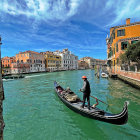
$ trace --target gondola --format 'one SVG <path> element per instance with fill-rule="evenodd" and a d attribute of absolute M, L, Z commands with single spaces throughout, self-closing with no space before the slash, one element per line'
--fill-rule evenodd
<path fill-rule="evenodd" d="M 100 109 L 96 107 L 94 109 L 91 105 L 90 109 L 90 111 L 86 105 L 83 109 L 82 107 L 81 109 L 82 101 L 79 99 L 73 102 L 69 101 L 64 97 L 62 93 L 65 89 L 63 89 L 55 80 L 54 82 L 54 86 L 56 93 L 62 102 L 69 108 L 77 113 L 78 113 L 86 117 L 97 120 L 113 124 L 120 125 L 126 124 L 128 120 L 128 104 L 127 100 L 124 104 L 124 106 L 122 112 L 118 114 L 113 114 L 106 112 L 105 111 Z"/>

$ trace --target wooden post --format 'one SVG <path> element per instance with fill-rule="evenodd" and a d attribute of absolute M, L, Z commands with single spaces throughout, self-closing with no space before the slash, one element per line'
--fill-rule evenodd
<path fill-rule="evenodd" d="M 3 107 L 4 93 L 3 87 L 2 76 L 2 71 L 1 58 L 1 46 L 2 44 L 1 39 L 1 35 L 0 37 L 0 140 L 3 140 L 3 132 L 4 126 L 3 113 Z"/>

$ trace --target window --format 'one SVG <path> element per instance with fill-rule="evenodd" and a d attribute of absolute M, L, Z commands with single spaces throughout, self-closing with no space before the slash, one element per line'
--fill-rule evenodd
<path fill-rule="evenodd" d="M 113 41 L 113 37 L 111 36 L 109 40 L 110 43 L 114 42 Z"/>
<path fill-rule="evenodd" d="M 131 44 L 134 44 L 138 42 L 138 40 L 133 40 L 132 39 Z"/>
<path fill-rule="evenodd" d="M 125 36 L 125 29 L 121 29 L 123 30 L 117 30 L 117 37 L 121 36 Z"/>
<path fill-rule="evenodd" d="M 118 52 L 118 42 L 116 45 L 116 52 Z"/>
<path fill-rule="evenodd" d="M 114 46 L 113 54 L 115 55 L 115 48 Z"/>
<path fill-rule="evenodd" d="M 128 42 L 121 42 L 121 50 L 123 50 L 127 48 L 128 44 Z"/>
<path fill-rule="evenodd" d="M 27 59 L 27 63 L 31 62 L 29 61 L 31 60 Z"/>
<path fill-rule="evenodd" d="M 115 39 L 115 33 L 113 33 L 113 39 Z"/>
<path fill-rule="evenodd" d="M 114 61 L 114 67 L 115 65 L 115 59 Z"/>

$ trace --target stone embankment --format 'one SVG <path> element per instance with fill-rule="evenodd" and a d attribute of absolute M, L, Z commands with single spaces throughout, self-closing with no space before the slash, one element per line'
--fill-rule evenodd
<path fill-rule="evenodd" d="M 112 73 L 109 73 L 109 74 L 111 78 L 116 78 L 116 77 L 131 85 L 132 86 L 137 88 L 140 89 L 140 72 L 125 71 L 120 71 L 114 74 Z"/>
<path fill-rule="evenodd" d="M 118 76 L 117 74 L 118 78 L 131 85 L 135 87 L 140 89 L 140 80 L 129 77 L 122 75 L 118 74 Z"/>

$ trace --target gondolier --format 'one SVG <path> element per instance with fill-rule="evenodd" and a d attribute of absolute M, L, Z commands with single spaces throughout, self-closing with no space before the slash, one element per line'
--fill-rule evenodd
<path fill-rule="evenodd" d="M 84 108 L 86 99 L 87 99 L 88 104 L 88 108 L 90 111 L 90 91 L 91 93 L 90 86 L 89 81 L 88 81 L 86 76 L 82 76 L 82 78 L 84 82 L 83 81 L 83 86 L 80 90 L 82 93 L 83 91 L 83 103 L 81 107 Z"/>
<path fill-rule="evenodd" d="M 59 85 L 56 81 L 54 81 L 54 85 L 56 92 L 57 95 L 64 104 L 69 108 L 77 113 L 89 118 L 110 123 L 120 125 L 127 123 L 128 117 L 128 102 L 126 101 L 124 105 L 123 110 L 118 114 L 114 114 L 107 112 L 96 107 L 96 108 L 91 107 L 89 111 L 87 108 L 86 110 L 87 106 L 85 106 L 85 109 L 80 107 L 83 102 L 84 101 L 79 100 L 72 102 L 74 101 L 67 100 L 67 97 L 66 99 L 64 95 L 63 97 L 63 91 L 65 91 L 65 89 Z"/>

